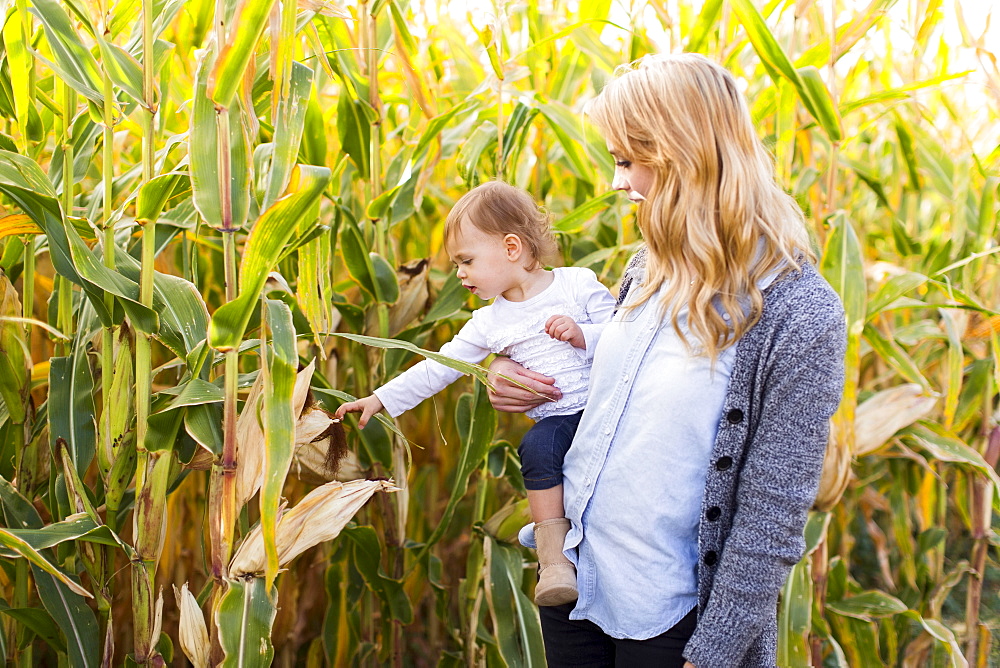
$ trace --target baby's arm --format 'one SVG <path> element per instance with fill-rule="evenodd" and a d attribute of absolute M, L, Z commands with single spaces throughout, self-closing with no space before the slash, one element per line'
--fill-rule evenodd
<path fill-rule="evenodd" d="M 557 315 L 549 318 L 545 325 L 545 332 L 551 337 L 557 340 L 569 342 L 572 346 L 585 350 L 587 346 L 583 331 L 580 326 L 574 321 L 572 317 L 565 315 Z"/>
<path fill-rule="evenodd" d="M 373 415 L 383 409 L 383 404 L 375 394 L 343 404 L 339 407 L 334 416 L 334 421 L 340 421 L 347 412 L 358 412 L 363 413 L 358 420 L 358 427 L 363 429 Z"/>

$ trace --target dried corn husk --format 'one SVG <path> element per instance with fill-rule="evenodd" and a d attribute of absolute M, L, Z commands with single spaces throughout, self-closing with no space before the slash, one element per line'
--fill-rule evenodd
<path fill-rule="evenodd" d="M 391 481 L 377 480 L 356 480 L 347 483 L 331 482 L 315 489 L 304 497 L 294 508 L 283 512 L 278 522 L 276 536 L 279 566 L 283 566 L 307 549 L 337 536 L 345 525 L 377 491 L 397 491 Z M 247 536 L 232 559 L 229 570 L 229 577 L 234 580 L 244 575 L 262 573 L 265 567 L 266 559 L 261 528 L 259 523 Z"/>
<path fill-rule="evenodd" d="M 207 628 L 203 613 L 194 596 L 189 590 L 186 582 L 179 591 L 174 585 L 174 590 L 180 611 L 179 632 L 180 645 L 183 651 L 195 668 L 209 668 L 210 642 Z"/>
<path fill-rule="evenodd" d="M 263 483 L 264 473 L 265 445 L 260 419 L 261 398 L 263 389 L 263 377 L 259 376 L 252 387 L 244 408 L 237 421 L 237 439 L 236 508 L 242 508 L 257 491 Z M 293 395 L 293 414 L 300 415 L 305 402 L 315 364 L 315 360 L 298 372 Z"/>
<path fill-rule="evenodd" d="M 930 413 L 937 401 L 937 396 L 929 395 L 919 384 L 904 384 L 878 392 L 857 407 L 855 421 L 855 440 L 854 451 L 857 456 L 869 454 L 883 446 L 896 432 L 910 425 Z"/>
<path fill-rule="evenodd" d="M 304 410 L 296 424 L 295 441 L 295 449 L 291 470 L 300 480 L 312 484 L 323 484 L 332 480 L 347 481 L 363 477 L 363 470 L 356 454 L 348 451 L 340 463 L 336 473 L 330 471 L 327 466 L 327 452 L 330 442 L 330 437 L 318 438 L 329 429 L 332 422 L 332 415 L 321 408 L 312 407 Z"/>
<path fill-rule="evenodd" d="M 815 503 L 814 508 L 820 511 L 828 511 L 838 502 L 849 484 L 853 457 L 850 445 L 850 438 L 838 424 L 837 420 L 832 420 L 830 427 L 830 438 L 824 460 L 819 489 Z"/>

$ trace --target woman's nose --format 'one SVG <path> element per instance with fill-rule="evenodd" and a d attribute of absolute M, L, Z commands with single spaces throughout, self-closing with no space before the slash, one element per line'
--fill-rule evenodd
<path fill-rule="evenodd" d="M 629 186 L 627 180 L 618 168 L 616 168 L 613 178 L 611 186 L 613 190 L 618 190 L 629 191 Z"/>

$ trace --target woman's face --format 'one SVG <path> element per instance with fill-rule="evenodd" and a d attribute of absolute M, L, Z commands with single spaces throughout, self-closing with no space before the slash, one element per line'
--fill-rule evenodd
<path fill-rule="evenodd" d="M 623 190 L 631 201 L 638 202 L 645 200 L 653 181 L 653 169 L 647 165 L 637 164 L 633 162 L 619 150 L 609 145 L 609 151 L 615 161 L 615 170 L 612 185 L 613 190 Z"/>

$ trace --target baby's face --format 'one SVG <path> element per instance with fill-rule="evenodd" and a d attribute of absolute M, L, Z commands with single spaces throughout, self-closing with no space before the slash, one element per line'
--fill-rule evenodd
<path fill-rule="evenodd" d="M 492 299 L 508 290 L 516 284 L 517 277 L 524 271 L 518 261 L 512 258 L 503 236 L 483 232 L 468 220 L 462 222 L 458 231 L 448 243 L 448 251 L 451 259 L 456 268 L 456 274 L 465 288 L 481 299 L 486 300 Z"/>

